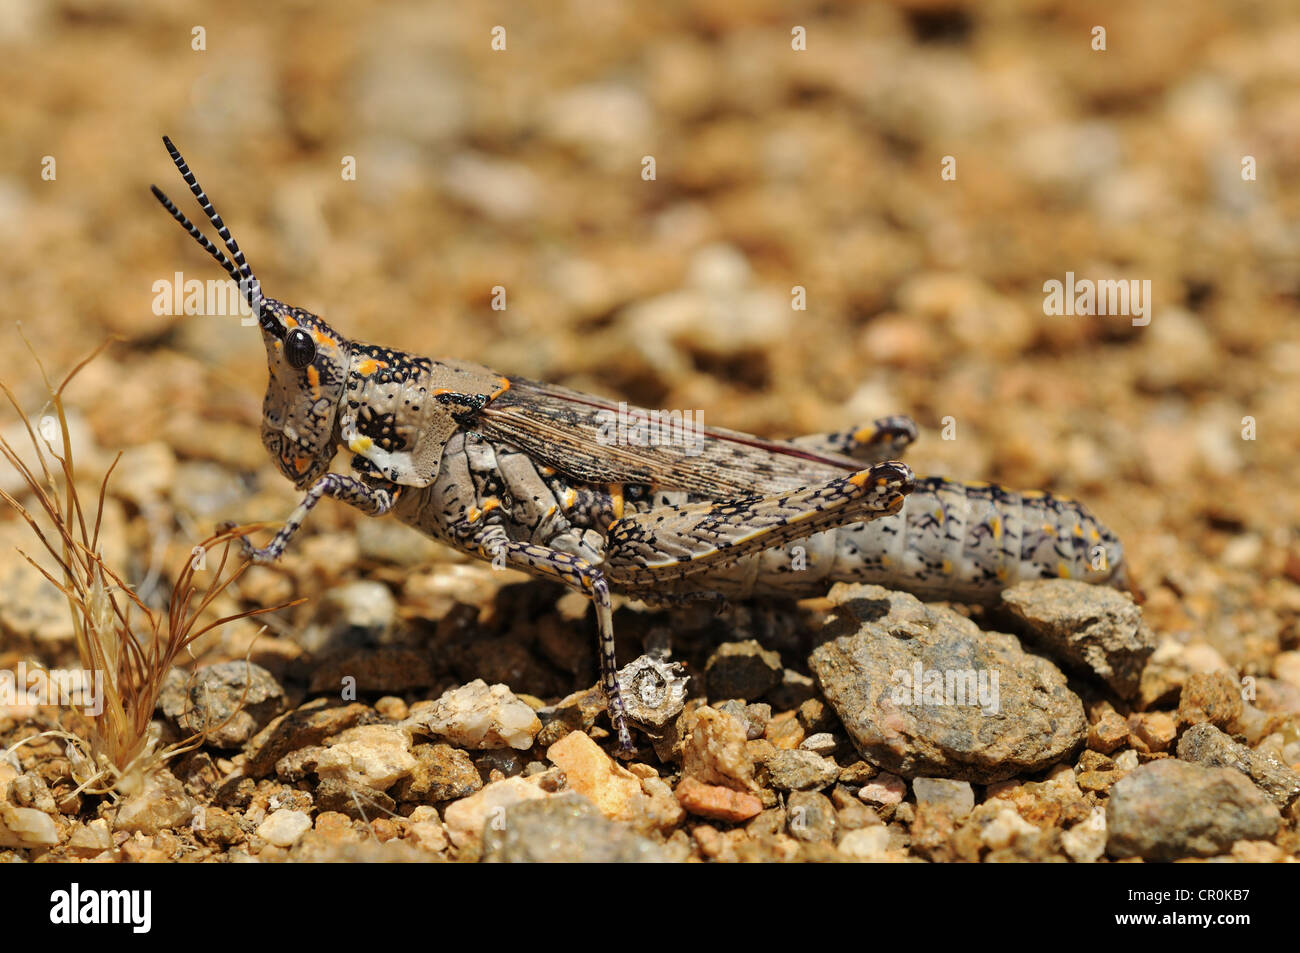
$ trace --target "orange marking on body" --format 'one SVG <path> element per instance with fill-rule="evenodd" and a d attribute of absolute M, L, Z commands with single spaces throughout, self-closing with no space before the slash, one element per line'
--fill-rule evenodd
<path fill-rule="evenodd" d="M 320 386 L 320 376 L 318 371 L 314 364 L 308 366 L 306 371 L 308 382 L 311 388 L 314 399 L 320 399 L 321 395 Z"/>
<path fill-rule="evenodd" d="M 482 515 L 482 511 L 477 507 L 472 506 L 467 510 L 466 515 L 467 520 L 472 523 L 477 521 Z"/>
<path fill-rule="evenodd" d="M 290 314 L 284 314 L 283 319 L 288 329 L 296 328 L 298 324 L 297 320 Z"/>
<path fill-rule="evenodd" d="M 292 469 L 294 473 L 300 476 L 306 472 L 311 467 L 313 460 L 312 456 L 295 454 L 293 457 L 282 457 L 286 464 Z"/>
<path fill-rule="evenodd" d="M 868 426 L 857 431 L 852 434 L 853 442 L 866 444 L 872 442 L 876 438 L 877 431 L 874 426 Z"/>
<path fill-rule="evenodd" d="M 485 500 L 484 499 L 482 511 L 485 514 L 495 509 L 500 507 L 501 503 L 499 499 L 495 497 L 492 497 Z"/>
<path fill-rule="evenodd" d="M 611 509 L 615 519 L 620 519 L 623 517 L 624 507 L 623 486 L 619 484 L 609 484 L 608 487 L 611 503 Z"/>
<path fill-rule="evenodd" d="M 572 508 L 577 498 L 577 493 L 574 489 L 570 488 L 565 490 L 560 501 L 563 508 L 567 510 Z"/>
<path fill-rule="evenodd" d="M 501 376 L 498 390 L 488 396 L 489 401 L 495 399 L 505 393 L 510 388 L 510 383 L 509 379 Z"/>
<path fill-rule="evenodd" d="M 358 363 L 357 368 L 357 373 L 363 376 L 371 376 L 379 366 L 379 362 L 374 359 L 365 359 Z"/>
<path fill-rule="evenodd" d="M 1064 563 L 1059 563 L 1057 568 L 1058 576 L 1063 579 L 1067 579 L 1070 578 L 1070 571 L 1068 566 Z"/>
<path fill-rule="evenodd" d="M 866 483 L 868 478 L 869 472 L 864 470 L 854 474 L 848 478 L 848 482 L 853 485 L 859 487 L 863 487 Z"/>

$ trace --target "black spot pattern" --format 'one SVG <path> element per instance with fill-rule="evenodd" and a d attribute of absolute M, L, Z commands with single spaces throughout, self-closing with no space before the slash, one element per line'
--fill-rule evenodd
<path fill-rule="evenodd" d="M 369 406 L 360 408 L 357 415 L 357 432 L 373 439 L 378 446 L 387 451 L 399 451 L 406 448 L 408 442 L 396 432 L 397 421 L 394 414 L 374 412 Z"/>

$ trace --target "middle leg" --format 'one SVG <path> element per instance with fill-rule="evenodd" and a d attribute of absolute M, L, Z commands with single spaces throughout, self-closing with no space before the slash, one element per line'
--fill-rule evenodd
<path fill-rule="evenodd" d="M 509 539 L 501 526 L 494 524 L 483 529 L 471 541 L 485 559 L 503 559 L 508 566 L 536 575 L 550 576 L 589 598 L 595 608 L 599 637 L 600 681 L 609 706 L 611 720 L 618 735 L 620 756 L 630 756 L 635 749 L 627 722 L 627 716 L 618 682 L 611 599 L 609 585 L 602 571 L 583 557 L 535 543 Z"/>

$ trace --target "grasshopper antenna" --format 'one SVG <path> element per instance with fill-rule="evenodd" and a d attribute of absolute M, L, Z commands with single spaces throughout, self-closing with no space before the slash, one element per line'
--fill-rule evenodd
<path fill-rule="evenodd" d="M 174 219 L 218 262 L 231 278 L 239 284 L 242 293 L 263 328 L 282 338 L 285 330 L 271 315 L 263 313 L 261 306 L 264 299 L 259 282 L 253 273 L 236 241 L 180 153 L 168 137 L 164 136 L 163 141 L 172 159 L 208 219 L 213 224 L 230 254 L 230 258 L 199 230 L 156 185 L 151 185 L 152 193 Z"/>

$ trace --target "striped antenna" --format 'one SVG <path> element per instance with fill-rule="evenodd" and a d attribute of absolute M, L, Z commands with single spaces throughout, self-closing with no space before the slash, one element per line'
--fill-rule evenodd
<path fill-rule="evenodd" d="M 230 254 L 230 258 L 198 229 L 157 186 L 151 186 L 151 192 L 175 220 L 218 262 L 231 278 L 239 284 L 242 293 L 264 329 L 283 337 L 284 329 L 271 313 L 264 313 L 261 306 L 264 299 L 258 280 L 247 263 L 242 251 L 184 159 L 168 137 L 164 136 L 163 141 L 172 159 L 208 219 L 213 224 Z"/>

